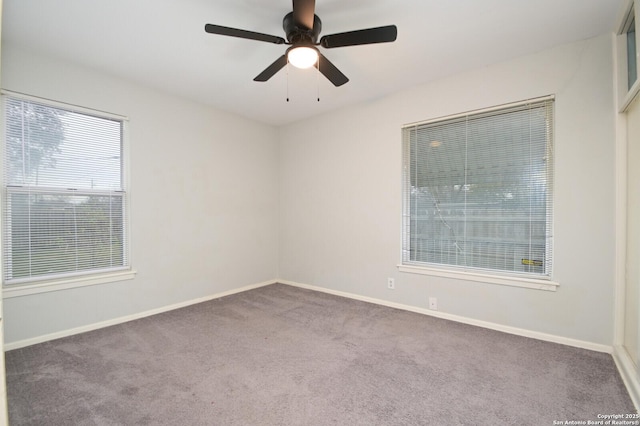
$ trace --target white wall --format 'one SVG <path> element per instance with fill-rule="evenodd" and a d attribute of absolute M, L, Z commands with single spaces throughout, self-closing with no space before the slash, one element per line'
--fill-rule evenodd
<path fill-rule="evenodd" d="M 628 149 L 627 204 L 627 256 L 625 300 L 624 346 L 634 364 L 638 375 L 640 363 L 639 307 L 640 303 L 640 194 L 637 190 L 640 186 L 640 142 L 640 97 L 636 99 L 626 112 Z"/>
<path fill-rule="evenodd" d="M 0 426 L 8 425 L 8 409 L 7 402 L 5 368 L 4 345 L 4 316 L 2 308 L 2 300 L 0 300 Z M 1 28 L 3 5 L 2 0 L 0 0 L 0 26 Z M 0 36 L 2 32 L 0 29 Z M 1 51 L 0 53 L 0 59 L 1 57 Z"/>
<path fill-rule="evenodd" d="M 5 341 L 10 343 L 129 315 L 270 280 L 277 276 L 278 206 L 277 142 L 274 128 L 204 106 L 156 92 L 97 72 L 29 53 L 10 45 L 4 45 L 2 51 L 2 88 L 128 116 L 130 120 L 131 203 L 132 257 L 137 276 L 134 280 L 21 297 L 4 299 Z"/>
<path fill-rule="evenodd" d="M 614 262 L 614 163 L 615 131 L 612 36 L 606 35 L 451 77 L 368 103 L 288 126 L 280 129 L 280 278 L 292 281 L 418 307 L 426 308 L 429 296 L 437 297 L 440 310 L 453 315 L 604 345 L 613 344 Z M 557 293 L 411 274 L 399 273 L 396 266 L 400 261 L 401 241 L 401 128 L 403 124 L 540 96 L 556 94 L 554 280 L 561 282 Z M 386 277 L 396 277 L 396 290 L 386 289 Z"/>
<path fill-rule="evenodd" d="M 140 87 L 96 72 L 3 46 L 3 88 L 130 116 L 133 263 L 139 274 L 134 280 L 5 300 L 5 340 L 9 343 L 132 314 L 280 277 L 283 279 L 424 308 L 429 296 L 437 296 L 441 312 L 611 346 L 613 337 L 614 252 L 614 126 L 612 36 L 603 36 L 447 78 L 391 96 L 278 129 Z M 555 278 L 561 285 L 557 293 L 399 273 L 401 208 L 401 130 L 402 124 L 549 94 L 556 94 Z M 396 291 L 386 290 L 386 277 L 396 277 Z"/>

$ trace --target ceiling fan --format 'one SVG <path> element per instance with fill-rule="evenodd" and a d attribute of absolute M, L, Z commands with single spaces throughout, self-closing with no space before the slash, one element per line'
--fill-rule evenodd
<path fill-rule="evenodd" d="M 350 80 L 319 51 L 317 47 L 331 48 L 390 42 L 395 41 L 397 36 L 397 27 L 392 25 L 325 35 L 318 41 L 322 25 L 320 18 L 315 13 L 315 0 L 293 0 L 293 11 L 284 16 L 283 23 L 286 39 L 277 36 L 211 24 L 206 24 L 204 30 L 208 33 L 229 36 L 278 44 L 290 45 L 286 52 L 253 79 L 255 81 L 266 82 L 288 63 L 300 68 L 307 68 L 317 65 L 319 71 L 336 86 L 341 86 Z"/>

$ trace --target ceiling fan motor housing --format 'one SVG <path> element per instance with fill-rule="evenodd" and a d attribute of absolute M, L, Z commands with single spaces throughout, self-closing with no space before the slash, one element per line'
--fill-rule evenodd
<path fill-rule="evenodd" d="M 299 44 L 317 44 L 317 40 L 322 28 L 322 24 L 320 18 L 314 14 L 313 28 L 309 29 L 297 26 L 294 20 L 293 12 L 289 12 L 283 19 L 283 28 L 289 43 L 294 45 Z"/>

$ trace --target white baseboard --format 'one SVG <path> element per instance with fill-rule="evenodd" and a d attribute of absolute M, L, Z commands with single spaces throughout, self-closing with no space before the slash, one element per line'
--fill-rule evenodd
<path fill-rule="evenodd" d="M 86 332 L 139 319 L 150 316 L 200 303 L 269 285 L 276 283 L 276 280 L 270 280 L 211 295 L 174 304 L 134 314 L 70 329 L 9 343 L 4 343 L 4 350 L 7 351 L 24 347 L 56 339 Z"/>
<path fill-rule="evenodd" d="M 277 280 L 278 283 L 326 293 L 394 308 L 422 314 L 467 324 L 512 334 L 565 345 L 611 354 L 614 351 L 612 346 L 605 345 L 554 335 L 499 324 L 465 317 L 427 309 L 359 295 L 285 280 Z"/>
<path fill-rule="evenodd" d="M 115 325 L 203 302 L 277 283 L 326 293 L 366 302 L 408 311 L 422 314 L 512 334 L 600 352 L 613 353 L 613 347 L 580 340 L 533 331 L 465 317 L 427 309 L 354 294 L 286 280 L 270 280 L 191 300 L 126 316 L 87 325 L 14 342 L 5 343 L 4 347 L 5 351 L 16 349 L 56 339 Z"/>
<path fill-rule="evenodd" d="M 614 346 L 612 354 L 617 367 L 620 373 L 636 409 L 640 411 L 640 373 L 626 350 L 621 346 Z"/>

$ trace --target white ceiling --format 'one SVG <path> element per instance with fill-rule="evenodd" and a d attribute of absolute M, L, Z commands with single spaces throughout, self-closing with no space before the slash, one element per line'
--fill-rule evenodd
<path fill-rule="evenodd" d="M 337 89 L 314 70 L 288 69 L 283 69 L 266 83 L 253 82 L 253 78 L 283 53 L 287 46 L 207 34 L 203 25 L 210 23 L 255 31 L 284 37 L 281 20 L 292 8 L 290 0 L 4 0 L 1 41 L 71 61 L 270 124 L 281 125 L 375 98 L 452 74 L 613 31 L 622 0 L 316 0 L 316 13 L 322 20 L 322 35 L 392 24 L 398 27 L 398 41 L 391 43 L 321 50 L 351 80 Z"/>

